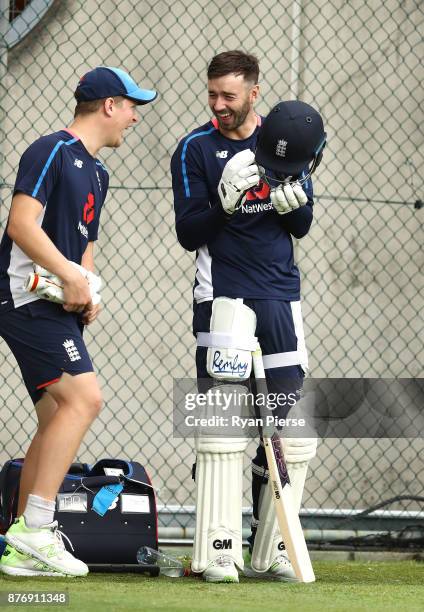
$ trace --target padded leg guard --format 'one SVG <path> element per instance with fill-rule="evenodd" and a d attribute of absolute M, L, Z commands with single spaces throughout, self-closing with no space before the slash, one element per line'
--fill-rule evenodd
<path fill-rule="evenodd" d="M 233 440 L 232 449 L 237 452 L 221 452 L 224 450 L 229 451 L 231 446 L 222 443 L 229 440 L 216 440 L 214 452 L 198 452 L 196 468 L 196 522 L 192 566 L 193 572 L 203 572 L 212 561 L 224 554 L 232 559 L 239 569 L 243 570 L 242 543 L 242 482 L 243 460 L 244 451 L 247 445 L 247 440 Z M 208 440 L 208 446 L 213 448 L 212 440 Z"/>
<path fill-rule="evenodd" d="M 251 563 L 252 568 L 258 572 L 267 572 L 275 559 L 285 548 L 278 526 L 272 494 L 270 489 L 267 470 L 264 476 L 264 482 L 261 488 L 259 498 L 259 518 L 252 552 Z M 316 453 L 316 439 L 293 439 L 283 439 L 283 446 L 296 512 L 299 513 L 300 509 L 309 461 Z M 258 466 L 254 466 L 255 472 Z"/>
<path fill-rule="evenodd" d="M 213 300 L 210 324 L 210 332 L 198 332 L 197 337 L 197 345 L 208 347 L 206 363 L 208 374 L 215 379 L 228 381 L 232 380 L 237 381 L 248 380 L 251 372 L 252 362 L 251 352 L 257 347 L 257 339 L 254 335 L 256 327 L 256 314 L 252 309 L 243 304 L 243 300 L 223 297 L 218 297 Z"/>

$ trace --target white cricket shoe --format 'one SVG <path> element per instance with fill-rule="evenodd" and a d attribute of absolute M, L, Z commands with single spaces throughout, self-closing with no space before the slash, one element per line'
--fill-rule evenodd
<path fill-rule="evenodd" d="M 296 582 L 298 581 L 291 563 L 288 558 L 287 553 L 284 551 L 276 557 L 269 568 L 264 572 L 255 571 L 251 566 L 251 561 L 249 552 L 245 557 L 245 563 L 244 574 L 246 577 L 267 579 L 289 582 Z"/>
<path fill-rule="evenodd" d="M 37 529 L 27 527 L 23 515 L 10 526 L 5 536 L 6 542 L 18 551 L 42 562 L 53 570 L 60 573 L 72 576 L 84 576 L 88 574 L 88 568 L 85 563 L 77 559 L 70 553 L 65 548 L 62 537 L 64 536 L 72 546 L 68 538 L 63 533 L 58 530 L 58 523 L 56 521 Z"/>
<path fill-rule="evenodd" d="M 70 578 L 72 577 L 56 571 L 39 560 L 22 553 L 7 544 L 0 560 L 0 572 L 13 576 L 40 576 L 61 577 Z"/>
<path fill-rule="evenodd" d="M 239 579 L 238 572 L 232 559 L 227 556 L 220 556 L 210 563 L 210 564 L 203 573 L 203 579 L 208 582 L 221 583 L 238 583 Z"/>

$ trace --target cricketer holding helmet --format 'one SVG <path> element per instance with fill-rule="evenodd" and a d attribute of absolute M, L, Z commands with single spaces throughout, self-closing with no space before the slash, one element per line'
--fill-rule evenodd
<path fill-rule="evenodd" d="M 257 58 L 241 51 L 227 51 L 214 57 L 208 67 L 208 104 L 214 116 L 208 123 L 194 130 L 179 143 L 171 162 L 177 235 L 180 243 L 187 251 L 196 251 L 193 333 L 197 335 L 196 367 L 198 379 L 214 378 L 222 384 L 223 392 L 240 381 L 240 353 L 234 358 L 235 347 L 247 359 L 254 335 L 260 342 L 269 391 L 287 391 L 287 382 L 295 394 L 301 387 L 304 374 L 308 366 L 301 313 L 299 272 L 294 262 L 292 237 L 301 238 L 308 233 L 313 217 L 313 192 L 311 179 L 302 175 L 305 159 L 290 166 L 290 175 L 301 180 L 296 182 L 286 175 L 277 177 L 272 168 L 274 159 L 292 161 L 291 153 L 298 144 L 292 137 L 271 142 L 276 125 L 269 125 L 262 147 L 261 167 L 255 162 L 255 151 L 264 120 L 254 112 L 254 105 L 259 95 Z M 196 438 L 196 526 L 192 568 L 210 582 L 238 582 L 238 568 L 250 576 L 296 580 L 278 530 L 273 503 L 267 482 L 267 466 L 263 444 L 259 445 L 252 466 L 253 515 L 249 562 L 244 566 L 241 544 L 242 455 L 248 441 L 244 438 Z M 316 439 L 294 438 L 282 440 L 296 505 L 299 512 L 309 460 L 316 454 Z M 312 108 L 295 101 L 281 104 L 276 124 L 293 119 L 296 140 L 304 133 L 307 141 L 312 128 L 314 140 L 323 136 L 322 120 Z M 226 359 L 217 362 L 211 354 L 211 347 L 218 347 Z"/>

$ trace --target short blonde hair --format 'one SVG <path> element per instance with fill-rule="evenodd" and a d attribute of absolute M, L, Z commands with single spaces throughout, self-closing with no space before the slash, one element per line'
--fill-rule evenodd
<path fill-rule="evenodd" d="M 77 99 L 77 104 L 75 108 L 74 115 L 74 119 L 78 116 L 86 115 L 97 112 L 102 106 L 107 98 L 101 98 L 101 99 L 86 101 L 78 101 Z M 124 97 L 122 96 L 111 96 L 118 105 L 123 101 Z"/>

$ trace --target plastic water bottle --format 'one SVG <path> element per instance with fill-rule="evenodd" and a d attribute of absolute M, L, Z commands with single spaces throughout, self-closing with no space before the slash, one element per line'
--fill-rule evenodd
<path fill-rule="evenodd" d="M 137 560 L 140 565 L 151 566 L 157 566 L 160 570 L 160 574 L 170 577 L 175 578 L 189 575 L 190 571 L 189 569 L 184 567 L 183 563 L 178 559 L 169 555 L 165 554 L 161 551 L 155 550 L 146 546 L 142 546 L 137 553 Z"/>

